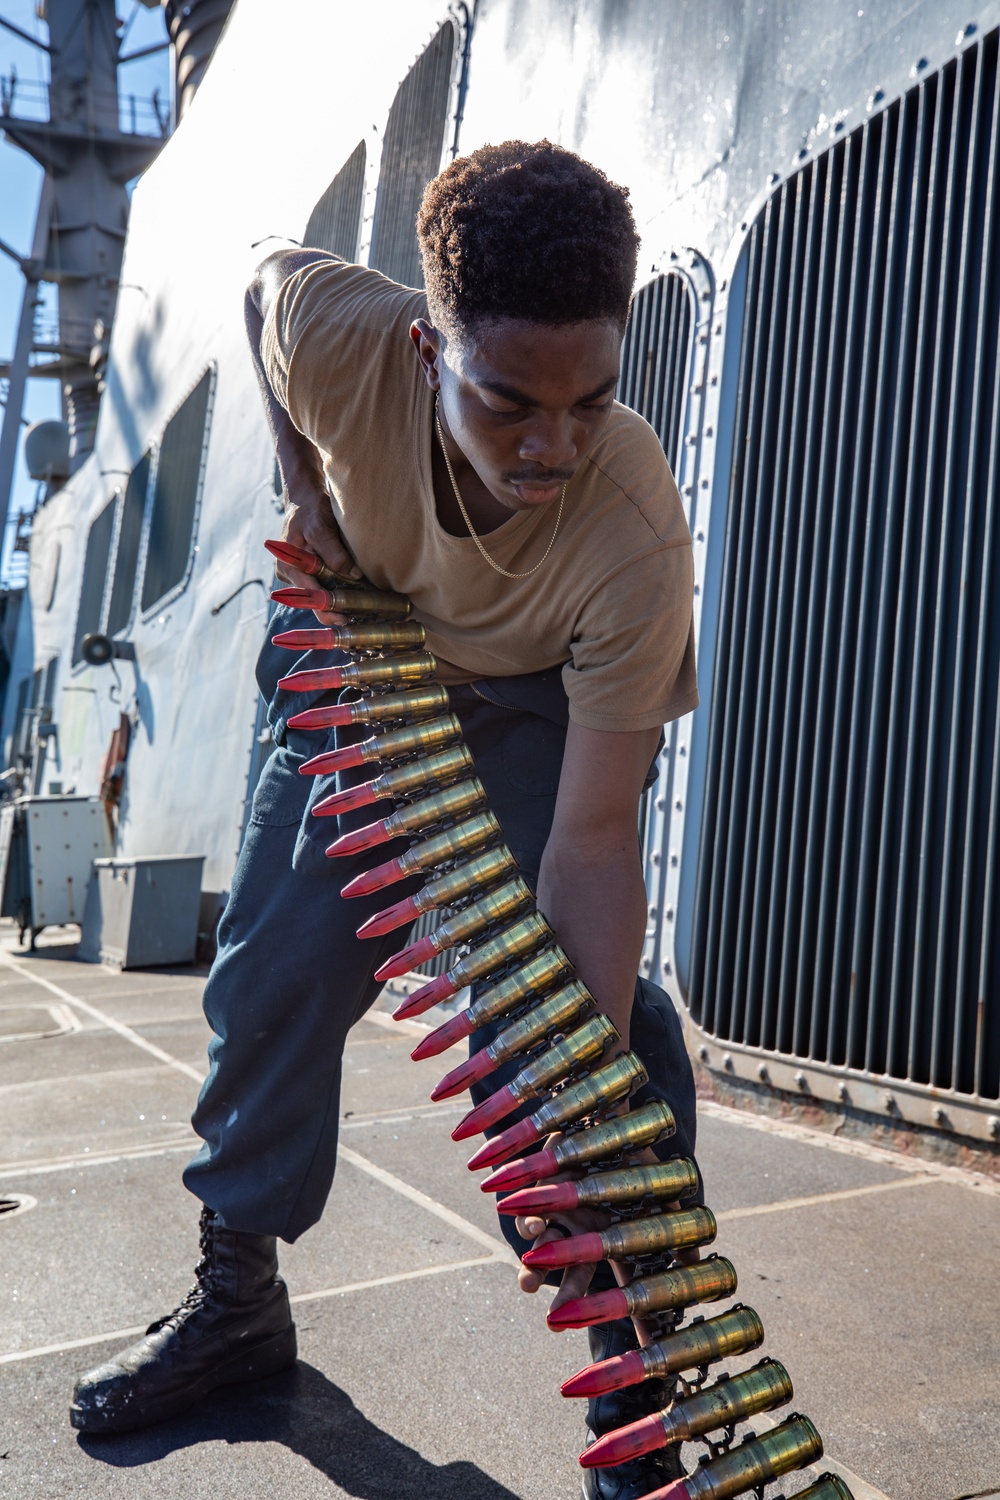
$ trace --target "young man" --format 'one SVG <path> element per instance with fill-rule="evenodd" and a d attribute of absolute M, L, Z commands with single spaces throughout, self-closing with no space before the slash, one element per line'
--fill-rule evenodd
<path fill-rule="evenodd" d="M 636 812 L 665 723 L 695 707 L 690 538 L 674 482 L 654 432 L 613 399 L 639 244 L 626 193 L 578 157 L 550 144 L 509 142 L 457 160 L 428 186 L 418 221 L 427 297 L 318 250 L 277 252 L 263 263 L 247 297 L 247 326 L 288 500 L 285 535 L 329 564 L 410 596 L 507 839 L 579 974 L 651 1075 L 637 1101 L 662 1096 L 674 1107 L 679 1129 L 663 1154 L 694 1152 L 694 1089 L 676 1013 L 663 991 L 635 978 L 647 920 Z M 324 855 L 335 834 L 370 820 L 368 812 L 334 820 L 310 816 L 331 780 L 298 776 L 299 765 L 328 746 L 286 722 L 314 699 L 276 689 L 279 675 L 332 660 L 310 652 L 297 661 L 268 642 L 258 668 L 276 748 L 262 776 L 204 1000 L 215 1034 L 195 1124 L 205 1143 L 184 1177 L 204 1205 L 198 1282 L 183 1304 L 137 1345 L 78 1383 L 71 1420 L 86 1431 L 116 1431 L 174 1414 L 213 1386 L 268 1373 L 295 1358 L 294 1330 L 276 1260 L 276 1236 L 292 1242 L 320 1217 L 334 1176 L 341 1054 L 347 1030 L 377 998 L 374 970 L 405 941 L 405 933 L 359 942 L 355 929 L 386 902 L 384 895 L 344 902 L 338 891 L 355 872 L 391 856 L 384 847 L 346 861 Z M 643 1495 L 676 1473 L 676 1454 L 588 1474 L 584 1493 L 607 1500 Z M 607 1431 L 664 1402 L 663 1388 L 652 1383 L 590 1404 L 590 1430 Z M 629 1321 L 592 1331 L 594 1358 L 636 1345 Z M 512 1244 L 565 1233 L 558 1223 L 501 1220 Z M 555 1303 L 585 1291 L 593 1266 L 566 1272 Z M 277 610 L 271 634 L 308 621 L 298 611 Z M 541 1280 L 523 1270 L 520 1285 L 533 1292 Z"/>

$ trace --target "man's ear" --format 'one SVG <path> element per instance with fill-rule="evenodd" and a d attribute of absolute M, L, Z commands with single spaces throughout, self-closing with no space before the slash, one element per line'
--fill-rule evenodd
<path fill-rule="evenodd" d="M 429 386 L 435 392 L 441 387 L 440 364 L 443 357 L 444 338 L 442 334 L 424 319 L 416 319 L 410 327 L 409 334 Z"/>

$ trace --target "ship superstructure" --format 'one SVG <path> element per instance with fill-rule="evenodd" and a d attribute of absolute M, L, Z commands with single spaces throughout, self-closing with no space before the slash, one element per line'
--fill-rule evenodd
<path fill-rule="evenodd" d="M 134 725 L 116 837 L 122 854 L 205 854 L 205 911 L 217 911 L 227 890 L 266 740 L 252 672 L 269 609 L 264 539 L 278 530 L 283 502 L 242 331 L 243 288 L 267 248 L 292 241 L 326 248 L 418 285 L 413 218 L 424 184 L 455 152 L 511 136 L 560 140 L 629 185 L 644 243 L 620 393 L 655 425 L 680 482 L 694 539 L 702 709 L 673 728 L 644 817 L 650 921 L 644 966 L 686 1003 L 692 1044 L 720 1074 L 985 1141 L 1000 1134 L 1000 1017 L 993 997 L 999 953 L 989 923 L 1000 846 L 998 640 L 990 586 L 996 548 L 998 4 L 667 4 L 480 0 L 479 4 L 300 5 L 278 18 L 266 0 L 238 0 L 196 99 L 135 191 L 93 452 L 36 514 L 31 545 L 32 672 L 43 673 L 53 713 L 38 785 L 95 792 L 106 747 L 123 711 Z M 91 667 L 82 652 L 89 633 L 118 643 L 110 664 Z"/>

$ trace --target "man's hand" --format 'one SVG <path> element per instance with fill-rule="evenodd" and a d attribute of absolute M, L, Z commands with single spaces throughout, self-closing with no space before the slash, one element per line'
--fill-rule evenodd
<path fill-rule="evenodd" d="M 357 579 L 364 575 L 347 551 L 333 517 L 328 494 L 314 485 L 297 487 L 297 498 L 288 502 L 282 532 L 282 538 L 319 556 L 323 563 L 335 572 Z M 275 568 L 279 578 L 299 587 L 315 587 L 315 579 L 279 562 Z M 316 617 L 322 624 L 333 625 L 344 623 L 345 616 L 335 612 L 316 610 Z"/>

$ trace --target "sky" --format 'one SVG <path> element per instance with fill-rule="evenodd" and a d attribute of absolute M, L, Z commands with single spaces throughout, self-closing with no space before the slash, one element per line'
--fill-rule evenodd
<path fill-rule="evenodd" d="M 23 255 L 30 250 L 43 170 L 4 137 L 0 139 L 0 239 Z M 19 82 L 12 112 L 42 118 L 47 114 L 42 90 L 49 74 L 46 54 L 0 27 L 0 76 L 8 80 L 14 67 Z M 129 95 L 135 95 L 139 130 L 151 129 L 150 95 L 157 87 L 164 102 L 170 99 L 169 52 L 124 65 L 119 72 L 119 87 L 124 128 L 129 129 Z M 11 357 L 25 283 L 17 264 L 0 253 L 0 359 Z M 163 10 L 149 9 L 133 0 L 117 0 L 117 13 L 124 26 L 124 54 L 165 40 Z M 28 382 L 23 416 L 25 424 L 60 415 L 58 382 L 36 378 Z M 46 41 L 47 28 L 37 15 L 36 0 L 0 0 L 0 15 L 28 33 Z M 12 513 L 34 507 L 37 486 L 25 469 L 20 445 L 12 495 Z M 17 557 L 11 569 L 9 547 L 12 529 L 9 524 L 4 539 L 1 582 L 22 581 L 24 563 Z M 56 288 L 46 285 L 40 317 L 47 323 L 56 315 Z"/>

